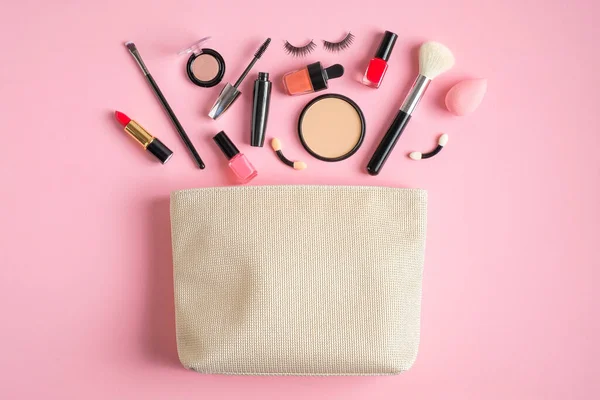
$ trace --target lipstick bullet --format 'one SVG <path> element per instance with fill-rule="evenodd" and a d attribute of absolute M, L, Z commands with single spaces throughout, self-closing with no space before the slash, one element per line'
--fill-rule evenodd
<path fill-rule="evenodd" d="M 125 131 L 139 143 L 141 144 L 143 148 L 153 154 L 163 165 L 170 159 L 173 154 L 174 153 L 157 138 L 152 135 L 136 122 L 123 113 L 115 110 L 115 116 L 118 122 L 123 126 Z"/>

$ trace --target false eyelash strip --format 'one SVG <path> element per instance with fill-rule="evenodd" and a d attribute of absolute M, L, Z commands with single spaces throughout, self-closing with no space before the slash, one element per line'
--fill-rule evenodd
<path fill-rule="evenodd" d="M 295 46 L 291 44 L 286 40 L 284 44 L 284 49 L 286 53 L 295 57 L 303 57 L 311 53 L 316 49 L 317 46 L 312 39 L 307 45 L 300 47 Z"/>
<path fill-rule="evenodd" d="M 340 41 L 338 42 L 330 42 L 323 39 L 323 45 L 325 49 L 330 52 L 338 52 L 349 48 L 354 41 L 356 37 L 350 32 Z"/>

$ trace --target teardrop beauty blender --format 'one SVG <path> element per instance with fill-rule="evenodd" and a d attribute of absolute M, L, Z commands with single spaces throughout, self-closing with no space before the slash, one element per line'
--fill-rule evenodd
<path fill-rule="evenodd" d="M 468 79 L 460 82 L 453 86 L 448 92 L 445 99 L 445 103 L 448 110 L 452 113 L 458 116 L 463 116 L 471 113 L 476 110 L 481 103 L 487 90 L 487 79 Z"/>

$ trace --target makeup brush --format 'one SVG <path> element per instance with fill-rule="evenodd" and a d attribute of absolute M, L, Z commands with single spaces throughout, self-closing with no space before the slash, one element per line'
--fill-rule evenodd
<path fill-rule="evenodd" d="M 454 57 L 450 50 L 442 44 L 435 42 L 427 42 L 422 44 L 419 50 L 419 74 L 404 101 L 392 124 L 389 128 L 373 155 L 367 166 L 367 172 L 371 175 L 378 175 L 381 169 L 389 156 L 410 119 L 413 112 L 426 90 L 430 82 L 438 76 L 452 68 L 455 61 Z"/>
<path fill-rule="evenodd" d="M 221 92 L 208 114 L 210 118 L 215 119 L 219 118 L 237 99 L 242 93 L 237 89 L 255 64 L 262 56 L 268 47 L 272 39 L 268 38 L 260 47 L 256 52 L 252 60 L 233 86 L 228 82 Z"/>
<path fill-rule="evenodd" d="M 285 164 L 297 170 L 302 170 L 307 168 L 306 162 L 298 161 L 292 161 L 286 158 L 283 154 L 281 150 L 281 141 L 277 138 L 273 138 L 271 142 L 271 146 L 276 153 L 279 159 Z"/>
<path fill-rule="evenodd" d="M 204 169 L 205 165 L 197 151 L 175 115 L 172 109 L 145 65 L 134 43 L 130 41 L 125 43 L 127 48 L 138 64 L 150 86 L 161 104 L 169 116 L 178 133 L 191 155 L 199 169 Z"/>
<path fill-rule="evenodd" d="M 409 155 L 410 158 L 414 160 L 418 160 L 430 158 L 434 156 L 440 152 L 447 143 L 448 141 L 448 134 L 443 133 L 445 134 L 440 135 L 437 147 L 432 151 L 427 153 L 415 152 L 411 152 Z"/>

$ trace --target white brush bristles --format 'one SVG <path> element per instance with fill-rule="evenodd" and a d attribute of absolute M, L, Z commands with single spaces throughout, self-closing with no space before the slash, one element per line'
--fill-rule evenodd
<path fill-rule="evenodd" d="M 409 155 L 410 158 L 414 160 L 421 160 L 422 156 L 422 153 L 420 152 L 411 152 Z"/>
<path fill-rule="evenodd" d="M 430 79 L 435 79 L 436 77 L 452 68 L 455 62 L 455 59 L 452 53 L 447 47 L 440 43 L 436 42 L 427 42 L 422 44 L 419 50 L 419 73 Z"/>

